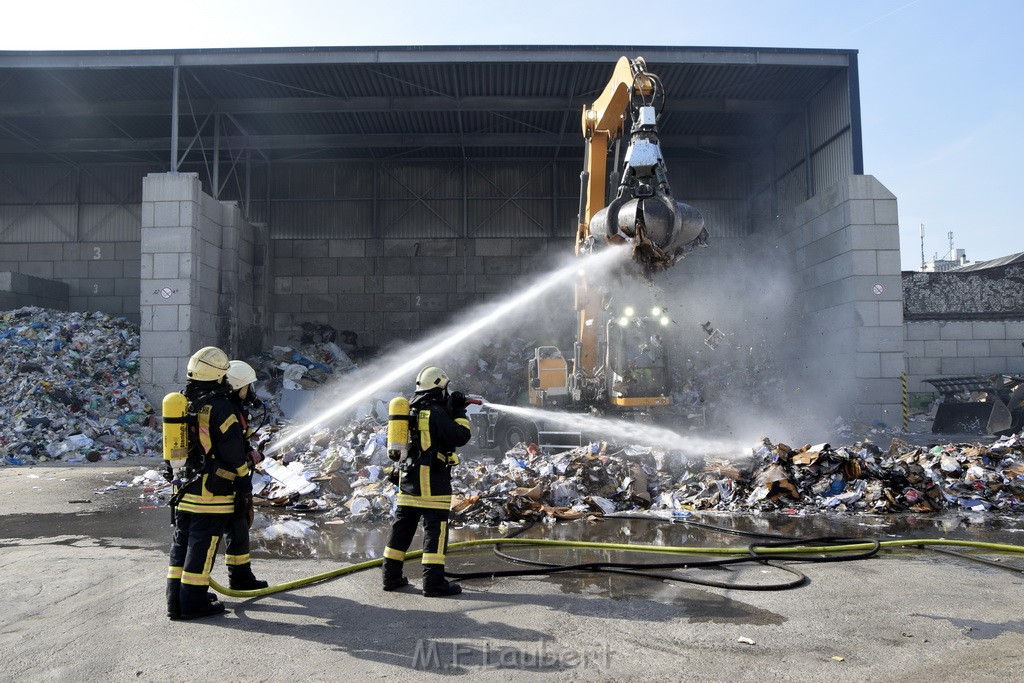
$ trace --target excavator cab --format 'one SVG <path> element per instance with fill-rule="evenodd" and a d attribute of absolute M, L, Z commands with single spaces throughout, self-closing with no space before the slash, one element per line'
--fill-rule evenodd
<path fill-rule="evenodd" d="M 605 374 L 608 402 L 613 405 L 625 408 L 638 408 L 669 405 L 671 392 L 670 371 L 666 349 L 662 343 L 657 321 L 649 318 L 636 317 L 609 321 L 607 328 L 607 353 Z"/>

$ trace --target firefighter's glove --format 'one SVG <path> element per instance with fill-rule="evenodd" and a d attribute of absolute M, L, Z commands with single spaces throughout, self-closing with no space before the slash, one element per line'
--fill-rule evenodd
<path fill-rule="evenodd" d="M 452 453 L 444 456 L 443 457 L 447 466 L 452 467 L 458 465 L 461 461 L 460 456 L 456 453 Z"/>
<path fill-rule="evenodd" d="M 238 493 L 235 499 L 235 513 L 246 518 L 248 526 L 251 528 L 254 520 L 254 509 L 253 498 L 251 494 L 246 494 Z"/>
<path fill-rule="evenodd" d="M 254 467 L 261 462 L 264 458 L 264 456 L 260 450 L 256 449 L 251 449 L 247 455 L 252 467 Z"/>
<path fill-rule="evenodd" d="M 464 394 L 459 391 L 454 391 L 449 397 L 449 406 L 451 415 L 461 414 L 465 414 L 467 402 Z"/>
<path fill-rule="evenodd" d="M 398 486 L 399 484 L 399 475 L 400 475 L 398 465 L 387 469 L 387 478 L 393 485 Z"/>

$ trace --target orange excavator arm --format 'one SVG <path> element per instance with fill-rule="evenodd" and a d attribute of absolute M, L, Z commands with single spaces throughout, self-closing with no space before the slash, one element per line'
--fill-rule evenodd
<path fill-rule="evenodd" d="M 696 245 L 706 243 L 707 233 L 700 211 L 672 197 L 658 137 L 658 105 L 663 103 L 665 95 L 660 79 L 649 71 L 642 56 L 632 60 L 622 56 L 618 61 L 611 77 L 601 93 L 592 104 L 584 106 L 581 124 L 585 146 L 575 251 L 579 257 L 608 244 L 629 244 L 632 248 L 632 258 L 645 274 L 669 267 Z M 574 369 L 577 385 L 595 376 L 603 364 L 600 352 L 602 294 L 595 283 L 589 283 L 585 268 L 575 289 L 577 329 Z M 628 125 L 629 139 L 614 199 L 607 201 L 608 159 L 612 143 L 625 135 Z"/>
<path fill-rule="evenodd" d="M 622 56 L 618 61 L 611 77 L 602 92 L 591 105 L 584 105 L 582 116 L 582 129 L 585 142 L 585 156 L 581 187 L 581 207 L 577 240 L 577 254 L 590 234 L 589 220 L 606 205 L 607 163 L 610 143 L 622 136 L 625 124 L 625 116 L 636 91 L 645 97 L 653 93 L 653 83 L 646 73 L 646 65 L 642 57 L 632 61 Z"/>

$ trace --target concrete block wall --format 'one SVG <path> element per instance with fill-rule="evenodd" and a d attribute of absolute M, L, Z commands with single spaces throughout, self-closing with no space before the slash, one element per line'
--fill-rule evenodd
<path fill-rule="evenodd" d="M 908 391 L 912 394 L 926 394 L 930 398 L 936 395 L 933 385 L 925 383 L 925 379 L 963 375 L 1024 374 L 1024 264 L 1009 264 L 971 270 L 930 273 L 907 272 L 903 274 L 904 314 L 907 322 L 905 342 L 908 371 Z"/>
<path fill-rule="evenodd" d="M 31 276 L 15 272 L 0 272 L 0 310 L 8 310 L 29 306 L 68 311 L 69 289 L 66 283 Z"/>
<path fill-rule="evenodd" d="M 67 308 L 78 311 L 98 311 L 115 316 L 122 316 L 135 323 L 140 322 L 139 309 L 140 242 L 87 242 L 5 243 L 0 250 L 0 272 L 12 272 L 45 280 L 52 280 L 66 284 L 68 289 Z"/>
<path fill-rule="evenodd" d="M 272 293 L 269 309 L 273 322 L 273 343 L 294 345 L 301 337 L 303 324 L 328 325 L 337 330 L 357 333 L 359 346 L 378 347 L 398 340 L 411 339 L 450 320 L 468 307 L 501 296 L 515 289 L 515 283 L 546 271 L 573 253 L 572 239 L 454 238 L 446 239 L 272 239 L 270 246 Z"/>
<path fill-rule="evenodd" d="M 905 272 L 902 279 L 905 312 L 907 320 L 1024 319 L 1024 265 L 1020 263 L 959 272 L 955 271 L 922 273 L 918 272 Z"/>
<path fill-rule="evenodd" d="M 242 357 L 258 353 L 265 348 L 270 337 L 267 310 L 269 299 L 268 272 L 268 257 L 269 243 L 267 226 L 261 224 L 248 226 L 238 231 L 238 248 L 237 252 L 238 272 L 238 295 L 235 303 L 237 314 L 237 338 L 238 354 Z"/>
<path fill-rule="evenodd" d="M 251 263 L 243 263 L 242 258 L 255 259 L 255 245 L 251 254 L 240 245 L 258 243 L 258 233 L 242 219 L 234 202 L 217 202 L 202 192 L 197 173 L 162 173 L 148 175 L 143 182 L 141 255 L 140 260 L 141 323 L 140 380 L 144 392 L 158 406 L 163 394 L 183 388 L 187 359 L 195 350 L 208 345 L 218 346 L 234 358 L 259 349 L 241 347 L 239 329 L 250 329 L 255 323 L 254 305 L 261 297 L 253 293 L 251 282 L 266 280 L 260 275 L 241 287 L 239 272 L 253 269 Z M 239 308 L 244 301 L 250 305 L 244 311 Z M 244 319 L 246 311 L 253 319 Z"/>
<path fill-rule="evenodd" d="M 934 320 L 930 321 L 907 321 L 905 343 L 909 393 L 934 393 L 934 387 L 922 380 L 933 378 L 966 375 L 1004 374 L 1024 375 L 1024 320 L 1010 321 L 977 321 Z"/>
<path fill-rule="evenodd" d="M 795 292 L 791 313 L 799 341 L 791 346 L 792 366 L 802 368 L 805 380 L 814 390 L 822 409 L 863 420 L 880 419 L 891 424 L 900 418 L 902 398 L 901 375 L 904 368 L 904 342 L 897 207 L 895 196 L 871 176 L 850 176 L 798 206 L 793 212 L 777 220 L 765 235 L 764 249 L 772 256 L 780 250 L 786 255 L 795 278 Z"/>

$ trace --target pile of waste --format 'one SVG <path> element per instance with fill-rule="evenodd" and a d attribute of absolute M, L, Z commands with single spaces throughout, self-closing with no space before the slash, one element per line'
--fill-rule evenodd
<path fill-rule="evenodd" d="M 0 431 L 0 465 L 19 465 L 56 460 L 71 462 L 110 460 L 160 451 L 160 434 L 152 407 L 138 387 L 139 328 L 126 320 L 99 313 L 67 312 L 28 307 L 0 313 L 0 372 L 5 380 L 0 385 L 0 406 L 5 416 Z"/>
<path fill-rule="evenodd" d="M 729 510 L 838 511 L 878 514 L 902 512 L 935 512 L 958 509 L 1015 513 L 1024 510 L 1024 434 L 997 439 L 993 444 L 952 444 L 923 447 L 893 439 L 886 451 L 870 442 L 834 448 L 827 443 L 795 449 L 765 440 L 745 466 L 723 462 L 706 462 L 696 471 L 688 471 L 673 481 L 662 480 L 655 485 L 660 489 L 653 506 L 679 511 L 683 508 Z"/>
<path fill-rule="evenodd" d="M 570 520 L 622 511 L 651 510 L 684 517 L 694 510 L 748 512 L 773 510 L 793 514 L 832 512 L 875 514 L 961 510 L 1018 513 L 1024 511 L 1024 434 L 1002 438 L 990 444 L 954 444 L 924 447 L 893 439 L 885 451 L 870 441 L 835 447 L 827 443 L 794 448 L 766 440 L 735 456 L 699 456 L 640 446 L 615 447 L 602 442 L 557 453 L 544 453 L 532 445 L 521 445 L 504 454 L 466 457 L 453 472 L 453 523 L 489 526 L 528 520 Z M 322 513 L 324 518 L 371 522 L 390 520 L 396 504 L 397 489 L 389 482 L 385 424 L 371 417 L 338 428 L 322 431 L 266 461 L 255 480 L 258 504 L 282 506 L 293 511 Z"/>

